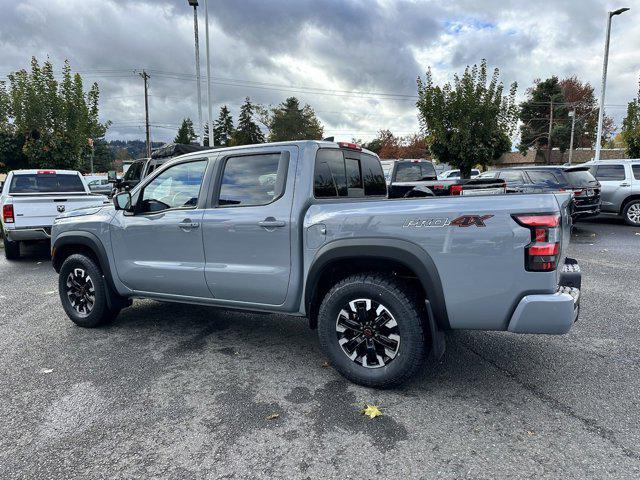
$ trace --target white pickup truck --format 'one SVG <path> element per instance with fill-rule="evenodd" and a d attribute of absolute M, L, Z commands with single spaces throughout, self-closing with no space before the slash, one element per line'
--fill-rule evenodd
<path fill-rule="evenodd" d="M 62 213 L 85 207 L 101 206 L 108 201 L 107 196 L 92 194 L 81 174 L 77 171 L 61 170 L 17 170 L 9 173 L 0 192 L 1 224 L 5 255 L 7 259 L 17 259 L 20 255 L 20 244 L 24 242 L 49 240 L 54 218 Z"/>

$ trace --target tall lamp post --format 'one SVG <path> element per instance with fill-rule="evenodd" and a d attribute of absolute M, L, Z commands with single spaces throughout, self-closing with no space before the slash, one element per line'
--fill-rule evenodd
<path fill-rule="evenodd" d="M 209 147 L 215 147 L 215 142 L 213 133 L 212 114 L 212 103 L 211 84 L 210 61 L 209 32 L 208 5 L 208 0 L 204 0 L 205 10 L 205 26 L 206 48 L 206 57 L 207 79 L 207 90 L 208 112 L 208 125 Z"/>
<path fill-rule="evenodd" d="M 200 144 L 204 146 L 204 129 L 202 117 L 201 92 L 200 60 L 199 47 L 198 22 L 197 12 L 198 0 L 188 0 L 188 4 L 193 7 L 194 13 L 194 26 L 195 48 L 196 77 L 197 85 L 198 120 L 198 129 L 200 136 Z"/>
<path fill-rule="evenodd" d="M 601 90 L 600 95 L 600 101 L 598 121 L 596 142 L 595 159 L 596 161 L 600 160 L 601 141 L 604 111 L 604 107 L 606 83 L 607 69 L 609 50 L 610 34 L 612 17 L 623 13 L 631 9 L 629 8 L 621 8 L 617 10 L 608 12 L 608 18 L 607 23 L 605 45 L 603 65 Z"/>
<path fill-rule="evenodd" d="M 574 109 L 567 114 L 572 118 L 571 130 L 570 141 L 569 160 L 568 162 L 570 166 L 572 163 L 573 148 L 574 138 L 575 124 L 576 110 Z"/>

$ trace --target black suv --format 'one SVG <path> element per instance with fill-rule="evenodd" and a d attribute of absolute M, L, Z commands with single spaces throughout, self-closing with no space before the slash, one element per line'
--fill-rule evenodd
<path fill-rule="evenodd" d="M 574 220 L 599 214 L 601 202 L 600 195 L 600 184 L 590 172 L 588 166 L 533 166 L 493 170 L 481 174 L 480 178 L 497 178 L 505 180 L 508 193 L 529 193 L 563 191 L 572 191 L 574 195 L 572 215 Z"/>

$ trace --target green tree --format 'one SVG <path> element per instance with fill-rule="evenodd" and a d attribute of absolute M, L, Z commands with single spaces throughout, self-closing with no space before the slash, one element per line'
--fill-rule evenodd
<path fill-rule="evenodd" d="M 427 146 L 433 156 L 441 162 L 446 162 L 460 169 L 463 178 L 469 178 L 472 168 L 477 165 L 486 165 L 496 160 L 511 147 L 510 137 L 514 131 L 517 120 L 517 108 L 515 102 L 517 83 L 511 84 L 508 95 L 503 96 L 504 86 L 499 80 L 499 71 L 497 67 L 489 79 L 486 62 L 482 60 L 480 66 L 467 67 L 461 77 L 455 74 L 453 84 L 447 83 L 441 87 L 434 84 L 430 68 L 424 81 L 418 77 L 418 114 Z"/>
<path fill-rule="evenodd" d="M 82 78 L 79 74 L 72 75 L 69 61 L 64 62 L 62 80 L 59 84 L 54 75 L 53 66 L 48 59 L 42 66 L 32 57 L 30 71 L 22 70 L 9 74 L 9 90 L 3 86 L 0 90 L 0 131 L 6 139 L 13 138 L 8 144 L 19 145 L 23 159 L 12 159 L 21 164 L 37 168 L 64 168 L 86 170 L 92 151 L 90 140 L 97 141 L 103 139 L 109 124 L 99 123 L 98 114 L 99 88 L 95 82 L 85 95 Z M 3 145 L 7 146 L 7 141 L 2 141 Z"/>
<path fill-rule="evenodd" d="M 184 144 L 190 144 L 197 139 L 194 129 L 192 120 L 188 117 L 183 119 L 182 123 L 174 140 L 175 143 Z"/>
<path fill-rule="evenodd" d="M 260 127 L 256 124 L 253 118 L 255 109 L 255 105 L 251 102 L 249 97 L 246 97 L 245 101 L 241 108 L 237 128 L 234 133 L 233 138 L 234 145 L 246 145 L 251 144 L 264 143 L 265 139 Z"/>
<path fill-rule="evenodd" d="M 525 155 L 530 148 L 547 148 L 549 152 L 555 146 L 563 152 L 568 149 L 571 135 L 571 125 L 569 119 L 569 110 L 566 103 L 563 89 L 558 77 L 554 76 L 545 80 L 536 79 L 532 87 L 527 90 L 527 99 L 520 104 L 520 119 L 522 123 L 520 127 L 520 143 L 517 148 Z M 553 124 L 551 130 L 551 141 L 549 145 L 549 123 L 553 113 Z M 551 161 L 547 155 L 547 164 Z"/>
<path fill-rule="evenodd" d="M 234 133 L 234 128 L 232 116 L 227 106 L 223 105 L 220 110 L 219 117 L 214 123 L 214 140 L 216 146 L 229 146 Z"/>
<path fill-rule="evenodd" d="M 623 121 L 621 132 L 627 155 L 631 158 L 640 158 L 640 85 L 639 83 L 638 96 L 628 103 L 626 116 Z"/>
<path fill-rule="evenodd" d="M 269 141 L 287 141 L 296 140 L 315 139 L 319 140 L 323 138 L 324 129 L 320 122 L 316 116 L 314 110 L 308 105 L 301 107 L 298 99 L 294 97 L 289 97 L 277 107 L 271 109 L 267 117 L 266 122 L 270 132 L 269 137 Z"/>

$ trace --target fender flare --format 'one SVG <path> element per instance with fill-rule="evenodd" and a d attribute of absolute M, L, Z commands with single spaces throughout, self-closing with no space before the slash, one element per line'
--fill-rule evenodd
<path fill-rule="evenodd" d="M 64 232 L 57 236 L 51 248 L 53 269 L 59 273 L 62 263 L 59 258 L 56 258 L 56 252 L 69 245 L 81 245 L 90 249 L 95 255 L 98 261 L 104 277 L 110 288 L 115 292 L 117 291 L 114 284 L 111 270 L 105 248 L 97 236 L 89 232 L 73 231 Z"/>
<path fill-rule="evenodd" d="M 417 244 L 405 240 L 378 238 L 357 238 L 336 240 L 326 244 L 318 250 L 309 269 L 305 283 L 305 308 L 308 313 L 318 283 L 326 267 L 335 261 L 359 258 L 370 259 L 386 259 L 396 261 L 414 272 L 426 292 L 439 328 L 445 330 L 450 330 L 450 325 L 441 280 L 436 266 L 430 255 Z"/>

